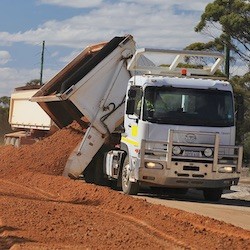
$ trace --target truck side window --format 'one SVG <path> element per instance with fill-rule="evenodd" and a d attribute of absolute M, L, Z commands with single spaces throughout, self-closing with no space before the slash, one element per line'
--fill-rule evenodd
<path fill-rule="evenodd" d="M 134 91 L 135 89 L 136 91 L 135 101 L 134 114 L 140 118 L 141 111 L 142 105 L 142 91 L 141 87 L 133 87 Z"/>

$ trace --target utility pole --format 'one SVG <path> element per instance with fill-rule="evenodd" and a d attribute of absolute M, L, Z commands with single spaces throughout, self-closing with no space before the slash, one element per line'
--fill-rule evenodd
<path fill-rule="evenodd" d="M 230 74 L 230 47 L 231 37 L 230 35 L 225 33 L 225 35 L 224 33 L 226 39 L 225 40 L 224 51 L 225 55 L 225 59 L 224 72 L 227 78 L 229 78 Z M 228 0 L 227 7 L 227 12 L 231 13 L 232 0 Z"/>
<path fill-rule="evenodd" d="M 230 49 L 228 43 L 224 45 L 225 61 L 224 69 L 226 77 L 229 78 L 230 72 L 230 62 L 229 64 L 230 58 Z"/>
<path fill-rule="evenodd" d="M 43 71 L 44 57 L 45 42 L 44 40 L 42 46 L 41 60 L 41 64 L 40 77 L 40 85 L 43 85 L 42 79 L 43 81 L 42 77 L 43 79 Z"/>

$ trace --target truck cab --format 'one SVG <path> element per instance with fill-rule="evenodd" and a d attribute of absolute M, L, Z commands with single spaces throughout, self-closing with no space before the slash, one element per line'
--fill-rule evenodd
<path fill-rule="evenodd" d="M 224 190 L 238 184 L 242 161 L 242 147 L 235 146 L 235 119 L 234 100 L 232 87 L 228 81 L 211 76 L 218 65 L 219 58 L 209 70 L 177 68 L 178 55 L 172 64 L 165 69 L 161 69 L 151 63 L 150 66 L 139 66 L 132 60 L 129 67 L 141 73 L 136 74 L 129 80 L 126 98 L 126 103 L 124 121 L 124 132 L 121 138 L 121 152 L 115 152 L 119 159 L 123 159 L 123 167 L 120 175 L 123 191 L 128 194 L 136 194 L 141 186 L 175 189 L 179 191 L 186 191 L 190 188 L 202 189 L 206 200 L 219 200 Z M 186 56 L 188 52 L 184 51 L 180 53 Z M 163 51 L 161 52 L 174 53 L 171 51 Z M 200 56 L 207 56 L 201 52 Z M 191 52 L 191 55 L 198 52 Z"/>
<path fill-rule="evenodd" d="M 126 112 L 124 120 L 125 131 L 121 138 L 122 147 L 129 156 L 129 167 L 126 172 L 130 172 L 127 178 L 127 188 L 123 187 L 126 192 L 130 193 L 129 186 L 130 180 L 135 186 L 139 183 L 150 186 L 157 186 L 182 189 L 193 188 L 203 189 L 205 197 L 209 199 L 219 199 L 223 189 L 238 183 L 241 164 L 241 148 L 235 147 L 235 131 L 234 102 L 232 88 L 228 82 L 219 80 L 187 78 L 183 77 L 174 77 L 150 76 L 144 75 L 131 78 L 128 87 Z M 126 174 L 124 169 L 122 178 L 126 179 Z"/>

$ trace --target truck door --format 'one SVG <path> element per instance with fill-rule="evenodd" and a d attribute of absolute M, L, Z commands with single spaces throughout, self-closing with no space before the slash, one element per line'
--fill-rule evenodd
<path fill-rule="evenodd" d="M 132 86 L 130 90 L 129 89 L 127 104 L 126 115 L 124 124 L 125 126 L 125 133 L 123 137 L 123 143 L 124 141 L 127 145 L 129 149 L 130 153 L 134 151 L 137 147 L 138 149 L 140 145 L 138 137 L 138 123 L 141 116 L 142 104 L 142 88 L 138 86 Z"/>

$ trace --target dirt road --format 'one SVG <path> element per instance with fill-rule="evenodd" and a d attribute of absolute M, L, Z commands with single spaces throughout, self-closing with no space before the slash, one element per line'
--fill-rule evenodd
<path fill-rule="evenodd" d="M 136 199 L 105 187 L 101 187 L 72 180 L 60 176 L 70 153 L 82 136 L 81 132 L 72 127 L 62 130 L 48 138 L 31 146 L 22 147 L 18 149 L 9 146 L 0 148 L 0 249 L 104 249 L 249 249 L 250 243 L 250 231 L 203 216 L 197 215 L 173 208 L 149 203 L 142 199 Z"/>
<path fill-rule="evenodd" d="M 176 195 L 173 197 L 166 195 L 147 194 L 141 193 L 138 197 L 145 199 L 149 202 L 155 204 L 161 204 L 170 207 L 184 210 L 185 211 L 201 215 L 208 216 L 215 219 L 229 223 L 236 226 L 241 227 L 245 229 L 250 230 L 250 177 L 243 179 L 238 186 L 233 186 L 230 191 L 224 191 L 224 193 L 221 200 L 217 202 L 209 202 L 204 200 L 203 196 L 201 191 L 194 190 L 190 190 L 187 195 Z"/>
<path fill-rule="evenodd" d="M 248 249 L 250 242 L 250 232 L 209 218 L 188 213 L 180 210 L 152 204 L 119 193 L 108 188 L 88 184 L 77 181 L 68 180 L 63 177 L 43 175 L 32 173 L 26 173 L 20 178 L 0 179 L 0 198 L 1 224 L 0 249 L 37 249 L 142 249 L 200 249 L 206 247 L 206 249 Z"/>

